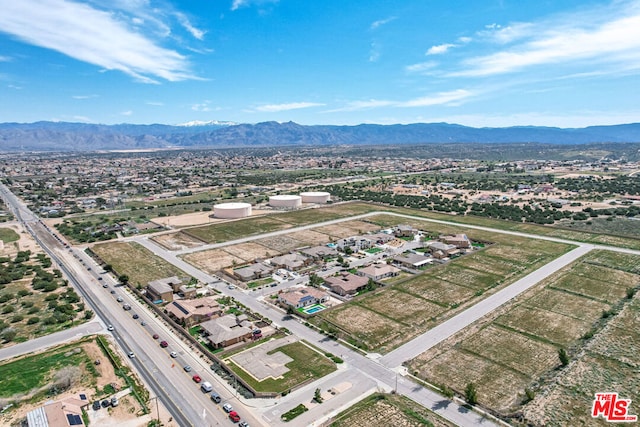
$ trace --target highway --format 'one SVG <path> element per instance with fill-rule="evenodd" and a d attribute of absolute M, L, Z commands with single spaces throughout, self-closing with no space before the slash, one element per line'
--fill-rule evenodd
<path fill-rule="evenodd" d="M 224 425 L 230 422 L 220 406 L 213 403 L 192 380 L 192 375 L 198 373 L 204 381 L 209 381 L 225 400 L 234 401 L 234 395 L 210 371 L 207 364 L 194 357 L 192 352 L 161 323 L 153 316 L 123 287 L 116 287 L 115 281 L 106 274 L 101 281 L 95 264 L 85 253 L 68 248 L 20 201 L 4 185 L 0 184 L 0 194 L 7 206 L 59 268 L 104 325 L 110 324 L 115 328 L 111 333 L 125 363 L 129 363 L 151 392 L 152 397 L 157 396 L 179 426 L 203 426 Z M 242 408 L 236 408 L 242 417 L 254 426 L 265 425 Z M 63 334 L 48 338 L 47 344 L 55 343 L 57 339 L 66 341 L 69 337 Z M 171 343 L 165 350 L 158 345 L 161 338 Z M 123 303 L 129 303 L 134 309 L 130 311 L 122 310 Z M 184 372 L 183 367 L 186 363 L 194 367 L 190 373 Z M 175 360 L 169 356 L 169 352 L 176 350 L 180 354 Z M 93 333 L 105 329 L 91 326 L 89 332 Z M 13 351 L 33 351 L 31 347 L 26 346 Z M 122 304 L 115 299 L 118 295 L 123 298 Z M 155 332 L 159 335 L 158 341 L 152 337 Z M 132 319 L 135 312 L 140 319 Z M 126 357 L 132 351 L 135 357 Z M 37 343 L 33 347 L 41 348 Z M 142 327 L 142 320 L 147 324 Z"/>

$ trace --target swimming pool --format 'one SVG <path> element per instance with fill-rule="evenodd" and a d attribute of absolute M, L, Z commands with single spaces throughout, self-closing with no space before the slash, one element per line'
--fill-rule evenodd
<path fill-rule="evenodd" d="M 304 308 L 303 311 L 307 314 L 313 314 L 319 311 L 321 311 L 327 308 L 322 305 L 318 304 L 312 306 Z"/>

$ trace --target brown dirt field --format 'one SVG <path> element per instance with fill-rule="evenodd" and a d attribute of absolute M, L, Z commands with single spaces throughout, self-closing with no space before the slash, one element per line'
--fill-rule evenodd
<path fill-rule="evenodd" d="M 277 254 L 271 249 L 260 244 L 249 242 L 247 243 L 223 247 L 225 251 L 234 257 L 242 259 L 246 262 L 254 261 L 257 258 L 265 258 L 267 253 L 269 253 L 271 257 Z"/>
<path fill-rule="evenodd" d="M 445 308 L 425 300 L 395 289 L 390 289 L 367 298 L 361 302 L 361 305 L 386 315 L 405 325 L 405 327 L 417 327 L 421 326 L 432 317 L 434 317 L 445 311 Z"/>
<path fill-rule="evenodd" d="M 552 368 L 558 364 L 558 351 L 556 347 L 533 339 L 519 333 L 503 329 L 493 325 L 489 325 L 460 343 L 458 347 L 499 363 L 533 378 L 537 377 L 543 372 Z M 523 363 L 522 354 L 529 355 L 527 363 Z"/>
<path fill-rule="evenodd" d="M 564 289 L 579 293 L 588 297 L 594 298 L 611 303 L 615 302 L 624 297 L 628 284 L 633 282 L 617 282 L 613 280 L 606 280 L 604 281 L 590 278 L 586 276 L 570 273 L 558 280 L 553 286 L 557 288 Z"/>
<path fill-rule="evenodd" d="M 306 230 L 290 233 L 288 236 L 296 240 L 301 242 L 303 246 L 313 246 L 322 245 L 328 243 L 330 239 L 328 235 L 312 230 Z"/>
<path fill-rule="evenodd" d="M 603 310 L 609 310 L 610 306 L 607 304 L 550 288 L 546 288 L 525 302 L 527 306 L 540 308 L 567 316 L 577 318 L 585 321 L 590 322 L 599 317 Z"/>
<path fill-rule="evenodd" d="M 286 235 L 282 235 L 264 238 L 253 241 L 265 247 L 265 251 L 269 251 L 273 255 L 285 253 L 302 246 L 304 246 L 304 243 L 298 239 L 292 238 L 290 234 Z M 264 256 L 264 252 L 262 255 Z"/>
<path fill-rule="evenodd" d="M 591 326 L 591 322 L 587 322 L 560 314 L 539 309 L 522 306 L 517 306 L 504 315 L 499 317 L 496 321 L 496 323 L 527 333 L 535 335 L 562 346 L 567 346 L 571 344 L 589 330 Z"/>
<path fill-rule="evenodd" d="M 328 235 L 335 239 L 343 238 L 355 235 L 363 234 L 369 231 L 376 231 L 381 228 L 377 225 L 361 221 L 346 221 L 338 224 L 319 227 L 314 229 L 317 232 L 323 233 Z"/>
<path fill-rule="evenodd" d="M 234 260 L 239 265 L 243 263 L 243 259 L 234 256 L 221 249 L 213 249 L 184 255 L 183 260 L 201 269 L 209 274 L 214 274 L 221 269 L 232 266 Z"/>
<path fill-rule="evenodd" d="M 353 334 L 363 340 L 373 348 L 381 346 L 400 338 L 401 326 L 391 320 L 364 308 L 356 305 L 350 305 L 348 306 L 342 306 L 335 310 L 328 312 L 324 316 L 339 327 Z"/>
<path fill-rule="evenodd" d="M 463 395 L 468 383 L 472 382 L 476 384 L 479 403 L 495 408 L 506 409 L 514 405 L 518 399 L 516 395 L 519 391 L 524 391 L 530 380 L 526 376 L 496 364 L 483 358 L 458 349 L 451 349 L 436 359 L 426 361 L 418 367 L 420 377 L 426 377 L 436 384 L 445 384 Z M 464 369 L 457 368 L 453 367 L 464 367 Z"/>
<path fill-rule="evenodd" d="M 184 233 L 178 232 L 174 233 L 171 233 L 159 235 L 150 239 L 152 240 L 160 245 L 165 248 L 172 251 L 185 249 L 197 247 L 204 245 L 204 243 Z"/>
<path fill-rule="evenodd" d="M 32 254 L 42 253 L 42 249 L 40 247 L 33 239 L 30 234 L 26 233 L 20 225 L 14 222 L 10 222 L 0 225 L 4 228 L 8 228 L 14 230 L 19 236 L 19 240 L 4 244 L 0 250 L 0 255 L 4 256 L 15 255 L 19 251 L 31 250 Z"/>
<path fill-rule="evenodd" d="M 96 369 L 100 375 L 97 379 L 97 386 L 101 388 L 108 384 L 116 383 L 122 388 L 125 384 L 123 379 L 116 376 L 113 367 L 96 342 L 92 341 L 82 345 L 82 347 L 91 360 L 99 360 L 101 361 L 100 365 L 95 365 Z"/>
<path fill-rule="evenodd" d="M 427 276 L 419 276 L 414 279 L 396 286 L 407 291 L 424 297 L 431 300 L 446 304 L 459 304 L 473 297 L 475 293 L 472 289 L 439 279 Z"/>
<path fill-rule="evenodd" d="M 409 400 L 398 396 L 386 396 L 385 400 L 378 400 L 371 402 L 367 402 L 366 406 L 357 405 L 356 407 L 346 411 L 347 413 L 338 420 L 331 424 L 331 427 L 385 427 L 389 426 L 408 427 L 418 427 L 426 425 L 403 412 L 407 409 L 429 421 L 431 426 L 438 427 L 452 427 L 453 424 Z"/>

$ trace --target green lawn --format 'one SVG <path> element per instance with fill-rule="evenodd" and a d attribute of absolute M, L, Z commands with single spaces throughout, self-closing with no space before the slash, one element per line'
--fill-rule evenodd
<path fill-rule="evenodd" d="M 299 384 L 307 380 L 320 378 L 336 370 L 336 365 L 322 354 L 310 348 L 301 342 L 295 342 L 278 348 L 271 351 L 269 355 L 279 351 L 294 359 L 285 366 L 290 370 L 279 379 L 268 378 L 262 381 L 258 381 L 237 365 L 232 362 L 228 362 L 233 371 L 237 374 L 257 391 L 262 392 L 271 392 L 282 393 Z"/>
<path fill-rule="evenodd" d="M 69 366 L 79 366 L 84 367 L 92 363 L 84 351 L 74 352 L 73 348 L 79 348 L 78 344 L 67 345 L 52 352 L 49 352 L 38 355 L 30 356 L 0 365 L 0 376 L 1 380 L 0 397 L 7 398 L 17 394 L 28 393 L 35 388 L 41 387 L 45 385 L 51 380 L 54 373 L 64 367 Z"/>
<path fill-rule="evenodd" d="M 7 228 L 0 228 L 0 238 L 4 243 L 8 243 L 13 242 L 19 240 L 19 235 L 13 229 Z"/>

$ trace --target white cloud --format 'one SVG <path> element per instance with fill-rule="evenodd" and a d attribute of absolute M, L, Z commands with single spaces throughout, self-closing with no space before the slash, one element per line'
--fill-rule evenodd
<path fill-rule="evenodd" d="M 211 111 L 210 105 L 210 101 L 207 100 L 202 103 L 192 105 L 191 108 L 194 111 L 203 112 L 207 112 Z"/>
<path fill-rule="evenodd" d="M 0 54 L 0 62 L 7 62 L 11 61 L 11 58 L 7 56 L 1 56 Z"/>
<path fill-rule="evenodd" d="M 7 85 L 7 87 L 13 89 L 17 90 L 21 90 L 22 88 L 21 86 L 17 86 L 12 84 L 8 84 L 10 85 Z"/>
<path fill-rule="evenodd" d="M 124 20 L 118 20 L 118 15 L 93 8 L 86 4 L 77 3 L 66 0 L 0 0 L 2 12 L 0 16 L 0 31 L 8 33 L 28 43 L 57 51 L 70 57 L 111 70 L 119 70 L 144 82 L 155 83 L 157 78 L 173 81 L 197 78 L 190 72 L 186 57 L 175 51 L 163 48 L 150 38 L 129 28 Z"/>
<path fill-rule="evenodd" d="M 504 27 L 496 24 L 485 26 L 486 30 L 478 33 L 479 36 L 486 38 L 498 43 L 505 44 L 534 35 L 536 31 L 535 26 L 531 23 L 527 23 L 517 22 Z"/>
<path fill-rule="evenodd" d="M 160 102 L 153 101 L 149 101 L 145 103 L 148 105 L 155 106 L 164 106 L 164 103 Z"/>
<path fill-rule="evenodd" d="M 308 108 L 322 106 L 326 105 L 321 103 L 305 102 L 294 102 L 296 103 L 274 104 L 260 106 L 255 108 L 256 111 L 265 112 L 277 112 Z"/>
<path fill-rule="evenodd" d="M 134 113 L 133 112 L 132 110 L 126 110 L 128 111 L 124 111 L 120 113 L 121 115 L 126 116 L 130 116 Z"/>
<path fill-rule="evenodd" d="M 456 46 L 455 44 L 445 43 L 447 44 L 435 45 L 429 48 L 425 54 L 428 55 L 435 55 L 442 54 L 446 53 L 449 49 Z"/>
<path fill-rule="evenodd" d="M 206 31 L 201 30 L 194 27 L 186 16 L 182 13 L 176 13 L 176 16 L 181 25 L 194 37 L 199 40 L 203 40 Z"/>
<path fill-rule="evenodd" d="M 381 56 L 379 44 L 375 43 L 371 43 L 369 55 L 369 62 L 377 62 L 380 57 Z"/>
<path fill-rule="evenodd" d="M 470 37 L 464 36 L 462 36 L 458 38 L 458 42 L 464 44 L 470 43 L 473 39 Z"/>
<path fill-rule="evenodd" d="M 466 69 L 449 74 L 453 76 L 489 76 L 519 71 L 533 66 L 554 65 L 584 64 L 587 60 L 591 68 L 597 65 L 612 65 L 610 72 L 617 72 L 615 68 L 629 70 L 640 69 L 640 10 L 632 7 L 616 9 L 618 15 L 612 17 L 603 12 L 599 14 L 595 12 L 567 17 L 561 22 L 545 22 L 537 24 L 518 24 L 519 31 L 506 31 L 509 27 L 499 30 L 505 33 L 493 39 L 503 42 L 524 38 L 521 42 L 501 51 L 492 54 L 470 58 L 463 63 Z"/>
<path fill-rule="evenodd" d="M 382 100 L 378 100 L 374 99 L 362 101 L 353 101 L 348 103 L 343 107 L 326 111 L 326 113 L 353 111 L 387 107 L 400 108 L 407 108 L 424 107 L 440 105 L 460 105 L 464 99 L 474 96 L 472 92 L 464 89 L 437 93 L 432 95 L 416 98 L 404 101 Z"/>
<path fill-rule="evenodd" d="M 438 105 L 458 105 L 465 99 L 472 96 L 472 92 L 462 89 L 452 91 L 442 92 L 436 94 L 418 98 L 407 101 L 401 102 L 396 105 L 398 107 L 422 107 Z"/>
<path fill-rule="evenodd" d="M 426 62 L 425 62 L 409 65 L 405 67 L 405 70 L 410 73 L 424 73 L 434 69 L 438 64 L 438 62 L 434 61 L 428 61 Z"/>
<path fill-rule="evenodd" d="M 95 94 L 90 94 L 92 95 L 75 95 L 71 97 L 74 99 L 76 99 L 81 100 L 95 98 L 99 96 Z"/>
<path fill-rule="evenodd" d="M 391 22 L 398 18 L 394 16 L 393 16 L 385 19 L 375 21 L 370 25 L 370 29 L 373 30 L 374 30 L 381 26 Z"/>
<path fill-rule="evenodd" d="M 244 7 L 248 7 L 252 5 L 255 5 L 260 6 L 264 4 L 271 3 L 276 3 L 280 0 L 233 0 L 231 8 L 232 12 L 240 8 Z"/>

